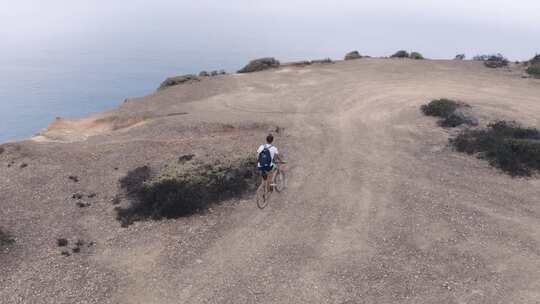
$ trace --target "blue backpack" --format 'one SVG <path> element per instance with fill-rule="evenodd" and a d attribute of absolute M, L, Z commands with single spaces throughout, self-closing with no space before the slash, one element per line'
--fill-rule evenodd
<path fill-rule="evenodd" d="M 258 160 L 259 164 L 261 169 L 267 170 L 271 169 L 272 165 L 272 157 L 269 148 L 273 146 L 269 145 L 271 146 L 265 146 L 263 150 L 259 153 Z"/>

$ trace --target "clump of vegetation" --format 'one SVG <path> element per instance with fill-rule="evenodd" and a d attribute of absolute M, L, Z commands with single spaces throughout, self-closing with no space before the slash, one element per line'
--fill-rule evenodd
<path fill-rule="evenodd" d="M 458 108 L 457 110 L 450 114 L 450 115 L 443 119 L 438 122 L 440 126 L 447 128 L 452 128 L 457 127 L 461 125 L 467 125 L 474 126 L 478 125 L 478 119 L 473 116 L 466 113 L 466 112 L 462 111 Z"/>
<path fill-rule="evenodd" d="M 0 227 L 0 248 L 6 246 L 11 245 L 15 243 L 15 239 L 10 235 L 6 232 L 4 232 Z"/>
<path fill-rule="evenodd" d="M 513 176 L 529 176 L 535 171 L 540 171 L 540 130 L 533 128 L 526 128 L 513 121 L 496 121 L 489 124 L 486 129 L 476 130 L 465 130 L 455 138 L 450 140 L 451 145 L 453 145 L 457 151 L 469 154 L 478 154 L 480 158 L 488 160 L 490 164 L 508 173 Z"/>
<path fill-rule="evenodd" d="M 540 78 L 540 63 L 532 65 L 529 67 L 528 67 L 526 71 L 528 74 L 537 78 Z"/>
<path fill-rule="evenodd" d="M 464 103 L 455 101 L 448 99 L 440 99 L 434 100 L 427 104 L 421 106 L 421 109 L 424 114 L 428 116 L 433 116 L 443 118 L 438 122 L 441 127 L 456 127 L 464 124 L 471 125 L 477 125 L 478 123 L 477 119 L 461 110 L 460 109 L 466 108 L 470 108 L 470 106 Z"/>
<path fill-rule="evenodd" d="M 411 52 L 410 57 L 412 59 L 418 60 L 422 60 L 425 59 L 421 53 L 417 52 Z"/>
<path fill-rule="evenodd" d="M 421 106 L 421 109 L 424 114 L 428 116 L 434 116 L 444 118 L 448 117 L 451 114 L 460 106 L 460 103 L 452 100 L 443 98 L 444 99 L 440 99 L 434 100 L 427 104 Z"/>
<path fill-rule="evenodd" d="M 485 66 L 487 67 L 494 68 L 498 68 L 508 66 L 509 61 L 501 54 L 493 54 L 489 55 L 478 55 L 474 57 L 473 56 L 473 60 L 478 61 L 483 61 Z"/>
<path fill-rule="evenodd" d="M 332 59 L 328 58 L 323 58 L 325 59 L 321 59 L 311 60 L 311 64 L 332 64 L 334 63 Z"/>
<path fill-rule="evenodd" d="M 256 160 L 247 157 L 224 163 L 218 162 L 207 164 L 188 161 L 168 166 L 164 171 L 153 175 L 149 167 L 144 166 L 129 172 L 120 182 L 121 188 L 126 192 L 126 196 L 130 199 L 130 206 L 126 208 L 117 208 L 117 218 L 124 227 L 136 221 L 150 219 L 176 218 L 189 215 L 206 210 L 208 206 L 244 193 L 248 191 L 254 191 L 256 187 Z"/>
<path fill-rule="evenodd" d="M 465 60 L 466 56 L 465 54 L 459 54 L 457 55 L 456 55 L 454 59 L 457 60 Z"/>
<path fill-rule="evenodd" d="M 344 59 L 347 60 L 361 59 L 362 58 L 361 54 L 357 51 L 355 50 L 350 52 L 345 55 Z"/>
<path fill-rule="evenodd" d="M 529 59 L 529 64 L 531 65 L 535 65 L 539 64 L 540 66 L 540 54 L 535 55 L 530 61 Z"/>
<path fill-rule="evenodd" d="M 268 57 L 269 58 L 264 58 L 256 59 L 251 61 L 244 67 L 237 72 L 239 73 L 248 73 L 261 71 L 269 69 L 276 68 L 280 66 L 280 62 L 274 58 Z"/>
<path fill-rule="evenodd" d="M 399 51 L 392 55 L 391 58 L 409 58 L 409 53 L 405 50 L 399 50 Z"/>
<path fill-rule="evenodd" d="M 200 78 L 194 75 L 190 74 L 187 75 L 177 76 L 167 78 L 166 80 L 162 82 L 158 90 L 162 90 L 172 86 L 183 84 L 198 82 L 200 81 Z"/>

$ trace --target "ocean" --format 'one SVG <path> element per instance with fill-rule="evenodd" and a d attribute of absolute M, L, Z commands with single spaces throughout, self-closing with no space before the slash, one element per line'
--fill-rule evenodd
<path fill-rule="evenodd" d="M 230 72 L 236 70 L 244 64 L 248 57 L 238 54 L 217 58 L 211 55 L 175 49 L 152 51 L 147 50 L 141 51 L 133 50 L 129 52 L 105 51 L 101 49 L 89 50 L 74 50 L 69 49 L 44 50 L 28 53 L 4 55 L 0 59 L 0 143 L 28 138 L 46 127 L 56 117 L 81 117 L 117 106 L 126 98 L 147 95 L 154 91 L 164 79 L 170 76 L 187 73 L 197 73 L 202 70 L 224 69 Z"/>

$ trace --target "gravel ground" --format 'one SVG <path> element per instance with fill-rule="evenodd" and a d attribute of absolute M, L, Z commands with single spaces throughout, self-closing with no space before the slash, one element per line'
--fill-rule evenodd
<path fill-rule="evenodd" d="M 503 70 L 485 69 L 481 62 L 383 59 L 364 59 L 333 64 L 284 68 L 252 74 L 218 76 L 163 90 L 146 97 L 129 99 L 116 109 L 78 120 L 60 119 L 52 123 L 49 129 L 30 140 L 0 146 L 0 226 L 16 238 L 16 242 L 0 250 L 0 303 L 540 303 L 540 181 L 536 178 L 511 178 L 478 159 L 451 151 L 446 142 L 455 131 L 438 128 L 435 119 L 423 116 L 418 107 L 432 99 L 444 97 L 469 103 L 483 125 L 493 119 L 512 119 L 537 128 L 540 124 L 540 80 L 522 79 L 518 67 Z M 288 187 L 284 193 L 273 195 L 267 209 L 258 209 L 251 194 L 221 203 L 199 215 L 159 221 L 141 221 L 122 229 L 113 208 L 130 204 L 125 198 L 115 199 L 121 191 L 117 181 L 133 169 L 145 165 L 156 171 L 190 153 L 202 162 L 224 156 L 254 151 L 269 131 L 280 127 L 275 142 L 287 160 Z M 68 246 L 58 247 L 58 238 L 66 238 Z"/>

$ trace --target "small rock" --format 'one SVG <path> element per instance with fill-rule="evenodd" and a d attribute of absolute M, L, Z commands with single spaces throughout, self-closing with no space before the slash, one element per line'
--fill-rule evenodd
<path fill-rule="evenodd" d="M 61 255 L 68 257 L 72 254 L 68 251 L 66 249 L 65 251 L 64 249 L 61 253 Z"/>
<path fill-rule="evenodd" d="M 76 193 L 72 195 L 72 198 L 75 199 L 79 200 L 83 198 L 83 194 L 79 193 Z"/>
<path fill-rule="evenodd" d="M 91 206 L 91 204 L 89 203 L 77 202 L 76 205 L 80 208 L 85 208 Z"/>
<path fill-rule="evenodd" d="M 68 178 L 74 182 L 79 182 L 79 180 L 77 176 L 72 175 L 68 177 Z"/>
<path fill-rule="evenodd" d="M 57 239 L 57 246 L 60 247 L 64 247 L 68 245 L 68 240 L 64 238 L 61 238 Z"/>
<path fill-rule="evenodd" d="M 26 163 L 22 163 L 20 166 L 20 168 L 25 168 L 29 165 Z"/>
<path fill-rule="evenodd" d="M 75 253 L 80 253 L 81 249 L 80 247 L 76 247 L 72 249 L 72 252 Z"/>
<path fill-rule="evenodd" d="M 183 155 L 179 157 L 178 162 L 180 163 L 184 163 L 193 159 L 196 156 L 193 154 L 186 154 L 188 155 Z"/>
<path fill-rule="evenodd" d="M 120 197 L 116 196 L 111 200 L 111 202 L 113 205 L 117 205 L 120 204 L 121 200 Z"/>
<path fill-rule="evenodd" d="M 97 194 L 96 193 L 92 193 L 87 196 L 89 198 L 93 198 L 97 196 Z"/>

